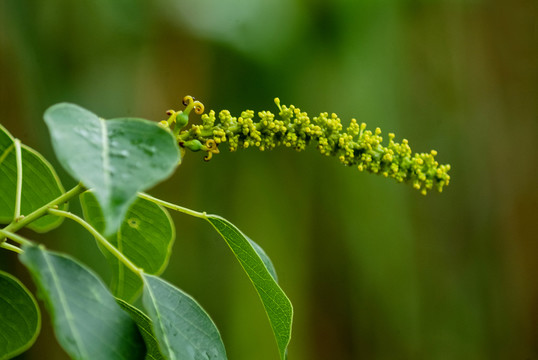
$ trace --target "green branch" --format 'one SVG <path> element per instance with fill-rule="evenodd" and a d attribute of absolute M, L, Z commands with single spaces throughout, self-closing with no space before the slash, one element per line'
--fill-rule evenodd
<path fill-rule="evenodd" d="M 62 204 L 67 201 L 81 193 L 85 190 L 84 186 L 81 184 L 79 184 L 67 192 L 43 206 L 35 210 L 31 213 L 21 218 L 15 220 L 3 229 L 4 231 L 15 232 L 21 229 L 30 223 L 47 214 L 48 210 L 56 205 Z"/>
<path fill-rule="evenodd" d="M 47 213 L 57 216 L 61 216 L 72 220 L 78 223 L 94 236 L 96 240 L 108 250 L 120 261 L 131 270 L 135 273 L 139 274 L 143 272 L 143 269 L 139 268 L 134 264 L 122 253 L 115 247 L 101 234 L 92 226 L 84 220 L 76 215 L 72 213 L 66 211 L 54 209 L 49 209 Z"/>
<path fill-rule="evenodd" d="M 14 252 L 19 254 L 23 253 L 23 250 L 16 246 L 10 244 L 6 242 L 2 242 L 4 243 L 0 244 L 0 248 L 3 248 Z"/>
<path fill-rule="evenodd" d="M 197 212 L 163 200 L 154 197 L 145 193 L 138 193 L 138 197 L 145 199 L 154 203 L 173 210 L 184 213 L 189 215 L 207 220 L 207 216 L 206 212 Z"/>
<path fill-rule="evenodd" d="M 16 192 L 14 212 L 14 220 L 17 221 L 21 214 L 21 205 L 22 187 L 23 171 L 22 164 L 22 160 L 21 143 L 19 139 L 15 139 L 14 142 L 16 158 L 17 179 L 16 184 Z"/>
<path fill-rule="evenodd" d="M 32 245 L 32 241 L 29 240 L 19 235 L 4 229 L 0 231 L 0 236 L 3 238 L 8 238 L 22 245 Z M 9 245 L 8 243 L 2 242 L 1 246 L 5 244 Z"/>

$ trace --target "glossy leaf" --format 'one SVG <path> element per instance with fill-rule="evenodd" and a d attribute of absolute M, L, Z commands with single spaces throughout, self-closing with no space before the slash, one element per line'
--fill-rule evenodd
<path fill-rule="evenodd" d="M 287 347 L 291 338 L 291 334 L 293 311 L 291 303 L 276 281 L 276 274 L 273 275 L 274 269 L 270 270 L 272 268 L 272 264 L 264 252 L 260 251 L 261 248 L 255 244 L 238 229 L 224 218 L 214 215 L 206 215 L 206 219 L 210 222 L 221 235 L 228 244 L 255 287 L 260 297 L 267 314 L 277 342 L 281 359 L 285 359 L 286 355 Z"/>
<path fill-rule="evenodd" d="M 137 198 L 130 207 L 117 233 L 108 237 L 109 241 L 121 252 L 138 267 L 143 268 L 146 273 L 157 275 L 163 272 L 169 260 L 175 236 L 175 228 L 168 212 L 160 206 L 148 200 Z M 105 249 L 101 248 L 111 265 L 112 273 L 111 289 L 114 295 L 129 302 L 133 301 L 142 289 L 143 283 L 139 276 L 130 270 L 114 256 Z M 87 191 L 80 196 L 84 217 L 96 230 L 102 233 L 106 224 L 99 204 L 93 193 Z"/>
<path fill-rule="evenodd" d="M 31 346 L 35 341 L 39 332 L 41 324 L 41 317 L 39 309 L 33 296 L 20 281 L 10 274 L 0 271 L 0 360 L 9 359 L 23 352 Z"/>
<path fill-rule="evenodd" d="M 22 169 L 21 214 L 28 214 L 63 194 L 64 190 L 54 170 L 48 161 L 30 147 L 22 145 L 21 149 Z M 0 223 L 8 224 L 14 219 L 17 185 L 17 166 L 14 139 L 6 129 L 0 125 Z M 27 227 L 37 232 L 46 232 L 62 224 L 63 218 L 46 215 L 27 225 Z M 67 203 L 60 207 L 66 211 Z"/>
<path fill-rule="evenodd" d="M 72 104 L 63 103 L 52 106 L 45 113 L 45 120 L 49 128 L 55 153 L 63 167 L 76 179 L 80 181 L 87 187 L 93 189 L 107 220 L 105 234 L 110 235 L 117 231 L 130 204 L 135 200 L 137 192 L 149 188 L 172 174 L 180 159 L 178 146 L 172 134 L 155 123 L 143 119 L 127 118 L 104 120 L 87 110 Z"/>
<path fill-rule="evenodd" d="M 160 352 L 158 343 L 153 332 L 151 319 L 145 314 L 140 310 L 132 305 L 120 299 L 116 299 L 116 300 L 122 309 L 127 312 L 136 323 L 143 338 L 146 346 L 147 351 L 146 355 L 145 360 L 165 360 L 165 359 Z"/>
<path fill-rule="evenodd" d="M 188 360 L 210 359 L 212 360 L 227 359 L 225 349 L 218 330 L 209 316 L 194 299 L 179 289 L 156 276 L 143 274 L 144 281 L 143 302 L 149 317 L 152 321 L 154 333 L 159 343 L 161 352 L 167 359 Z"/>
<path fill-rule="evenodd" d="M 135 323 L 128 314 L 123 311 L 98 277 L 90 270 L 75 260 L 64 255 L 48 251 L 41 246 L 23 246 L 24 253 L 19 255 L 22 262 L 29 270 L 50 313 L 56 337 L 61 346 L 72 358 L 88 360 L 99 359 L 143 359 L 145 352 L 143 341 Z"/>

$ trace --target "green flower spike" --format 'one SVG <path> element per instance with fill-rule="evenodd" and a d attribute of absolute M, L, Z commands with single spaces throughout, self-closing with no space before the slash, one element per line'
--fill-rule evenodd
<path fill-rule="evenodd" d="M 220 110 L 217 120 L 215 111 L 202 115 L 202 125 L 191 125 L 188 130 L 176 131 L 180 123 L 177 117 L 184 116 L 188 119 L 189 111 L 198 103 L 202 110 L 198 114 L 203 113 L 203 105 L 187 95 L 184 102 L 187 107 L 182 113 L 171 112 L 169 121 L 165 121 L 169 127 L 176 118 L 174 133 L 180 145 L 193 151 L 208 151 L 208 155 L 203 159 L 210 160 L 213 154 L 219 152 L 217 145 L 228 142 L 230 151 L 235 151 L 240 148 L 257 147 L 260 151 L 269 150 L 281 145 L 302 151 L 310 144 L 314 144 L 321 154 L 338 158 L 344 165 L 356 167 L 360 170 L 392 178 L 399 182 L 411 183 L 413 187 L 425 195 L 429 190 L 436 189 L 440 192 L 449 184 L 450 177 L 448 173 L 450 165 L 440 165 L 435 159 L 437 153 L 434 149 L 428 153 L 413 153 L 406 139 L 399 143 L 394 142 L 394 134 L 388 133 L 388 145 L 382 145 L 381 129 L 377 128 L 373 131 L 367 130 L 365 122 L 359 125 L 354 118 L 344 132 L 340 118 L 335 114 L 322 113 L 312 119 L 298 108 L 292 105 L 288 107 L 280 104 L 280 100 L 276 97 L 275 102 L 279 110 L 278 117 L 268 111 L 257 112 L 259 119 L 254 120 L 255 114 L 250 110 L 243 111 L 240 117 L 233 117 L 228 110 Z"/>

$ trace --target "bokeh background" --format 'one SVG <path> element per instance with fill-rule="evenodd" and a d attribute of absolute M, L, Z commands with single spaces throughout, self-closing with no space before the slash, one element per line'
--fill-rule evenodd
<path fill-rule="evenodd" d="M 442 193 L 423 196 L 408 186 L 342 166 L 337 160 L 320 156 L 314 149 L 300 154 L 286 148 L 262 153 L 253 149 L 232 153 L 225 151 L 206 164 L 202 154 L 189 154 L 174 176 L 149 193 L 194 209 L 219 214 L 229 219 L 265 249 L 276 265 L 281 285 L 294 303 L 295 319 L 289 359 L 538 359 L 538 144 L 538 3 L 534 0 L 444 0 L 333 1 L 325 0 L 80 0 L 1 0 L 0 5 L 0 122 L 22 141 L 41 152 L 57 166 L 42 117 L 45 108 L 62 100 L 77 103 L 104 117 L 136 116 L 161 121 L 169 108 L 181 109 L 180 98 L 191 93 L 211 110 L 229 109 L 235 116 L 245 109 L 276 111 L 274 96 L 313 115 L 322 111 L 338 113 L 346 124 L 352 117 L 408 140 L 415 151 L 439 150 L 438 161 L 451 164 L 452 184 Z M 230 359 L 277 360 L 276 343 L 255 291 L 223 241 L 205 222 L 179 214 L 172 214 L 178 231 L 173 256 L 164 277 L 194 296 L 205 307 L 220 328 Z M 109 272 L 92 238 L 67 221 L 48 236 L 24 233 L 52 248 L 74 254 L 106 278 Z M 47 314 L 37 344 L 19 359 L 66 359 L 52 333 Z M 34 287 L 13 253 L 0 252 L 0 269 L 15 272 L 30 288 Z M 59 171 L 66 189 L 76 183 L 63 172 Z"/>

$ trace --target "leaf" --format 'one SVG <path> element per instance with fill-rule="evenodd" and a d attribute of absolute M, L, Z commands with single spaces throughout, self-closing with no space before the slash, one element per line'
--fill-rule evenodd
<path fill-rule="evenodd" d="M 19 256 L 21 261 L 29 270 L 50 313 L 56 337 L 61 346 L 72 358 L 88 360 L 99 359 L 142 359 L 145 353 L 145 349 L 142 339 L 135 323 L 120 307 L 101 281 L 93 272 L 72 258 L 46 250 L 41 246 L 32 246 L 23 246 L 24 253 Z"/>
<path fill-rule="evenodd" d="M 177 288 L 156 276 L 143 274 L 144 285 L 143 302 L 149 317 L 152 321 L 154 333 L 159 343 L 161 353 L 167 358 L 173 360 L 190 360 L 209 359 L 214 360 L 227 359 L 225 349 L 219 332 L 215 325 L 208 315 L 193 298 Z"/>
<path fill-rule="evenodd" d="M 210 222 L 221 235 L 228 244 L 255 287 L 260 297 L 267 314 L 277 342 L 281 359 L 285 359 L 286 355 L 287 347 L 291 338 L 291 334 L 293 311 L 291 303 L 276 281 L 276 274 L 269 259 L 257 244 L 254 243 L 232 224 L 225 219 L 215 215 L 206 215 L 206 219 Z"/>
<path fill-rule="evenodd" d="M 0 270 L 0 360 L 12 358 L 28 349 L 35 341 L 39 333 L 41 325 L 41 315 L 37 304 L 33 296 L 23 284 L 13 276 Z"/>
<path fill-rule="evenodd" d="M 64 193 L 63 187 L 58 177 L 50 163 L 38 153 L 26 145 L 21 145 L 22 173 L 21 215 L 28 214 L 53 200 Z M 17 166 L 14 139 L 6 129 L 0 125 L 0 223 L 10 223 L 14 218 L 17 186 Z M 46 215 L 27 225 L 27 227 L 37 232 L 46 232 L 62 224 L 63 218 L 50 215 Z M 60 209 L 67 210 L 67 204 L 63 204 Z"/>
<path fill-rule="evenodd" d="M 127 312 L 136 323 L 143 338 L 146 346 L 147 351 L 146 355 L 145 360 L 165 360 L 159 350 L 159 346 L 152 329 L 152 324 L 151 319 L 140 310 L 132 305 L 120 299 L 116 299 L 117 302 L 123 310 Z"/>
<path fill-rule="evenodd" d="M 109 241 L 121 252 L 138 267 L 143 268 L 146 273 L 158 275 L 165 269 L 171 254 L 171 250 L 175 237 L 175 228 L 168 212 L 160 206 L 148 200 L 137 198 L 130 207 L 117 233 L 108 237 Z M 129 302 L 133 301 L 142 289 L 143 283 L 139 276 L 130 270 L 107 250 L 100 247 L 112 267 L 112 277 L 111 290 L 114 295 Z M 101 209 L 93 193 L 88 191 L 80 195 L 80 199 L 85 219 L 100 233 L 104 230 L 105 222 Z"/>
<path fill-rule="evenodd" d="M 248 237 L 246 235 L 242 234 L 249 242 L 252 246 L 258 255 L 261 259 L 267 269 L 275 281 L 278 282 L 278 279 L 276 271 L 272 262 L 261 246 L 260 246 Z"/>
<path fill-rule="evenodd" d="M 50 107 L 45 113 L 45 121 L 49 128 L 55 152 L 60 162 L 69 174 L 89 188 L 93 188 L 107 222 L 104 233 L 110 235 L 117 231 L 130 204 L 135 200 L 137 192 L 149 188 L 172 174 L 180 159 L 179 149 L 176 141 L 170 132 L 160 127 L 157 123 L 141 119 L 127 118 L 104 120 L 87 110 L 73 104 L 62 103 Z"/>

